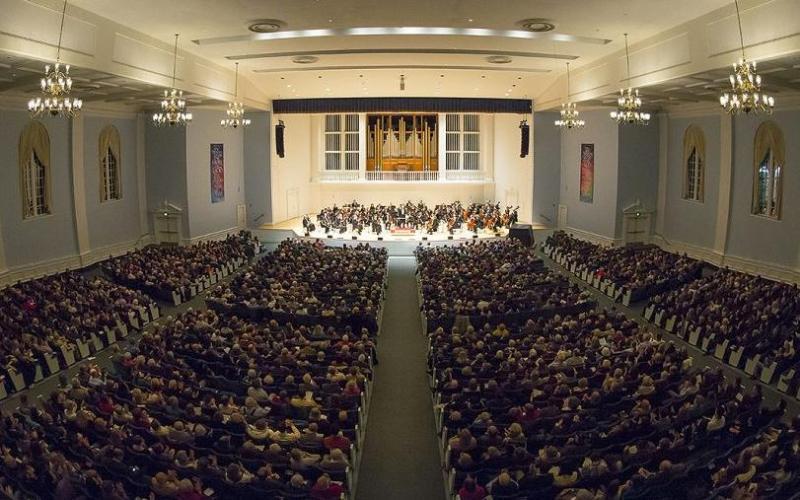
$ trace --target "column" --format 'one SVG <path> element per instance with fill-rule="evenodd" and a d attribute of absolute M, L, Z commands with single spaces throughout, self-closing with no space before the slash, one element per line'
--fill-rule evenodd
<path fill-rule="evenodd" d="M 72 173 L 73 201 L 76 236 L 80 261 L 82 266 L 88 264 L 88 258 L 91 251 L 89 237 L 86 200 L 84 143 L 84 118 L 82 114 L 72 119 L 71 127 Z"/>
<path fill-rule="evenodd" d="M 147 115 L 144 113 L 138 113 L 137 118 L 137 144 L 136 157 L 137 179 L 137 190 L 139 206 L 139 231 L 140 237 L 146 235 L 150 234 L 146 182 L 146 146 L 145 131 Z"/>
<path fill-rule="evenodd" d="M 656 215 L 655 234 L 663 238 L 667 196 L 668 159 L 669 137 L 669 116 L 665 113 L 658 113 L 659 139 L 658 187 Z"/>
<path fill-rule="evenodd" d="M 720 171 L 719 192 L 715 230 L 715 239 L 713 251 L 720 265 L 724 260 L 727 249 L 727 243 L 730 221 L 731 202 L 733 185 L 732 181 L 733 161 L 733 121 L 731 115 L 724 113 L 720 113 Z"/>
<path fill-rule="evenodd" d="M 367 152 L 368 135 L 369 133 L 366 113 L 360 113 L 359 116 L 359 180 L 363 182 L 366 178 Z"/>

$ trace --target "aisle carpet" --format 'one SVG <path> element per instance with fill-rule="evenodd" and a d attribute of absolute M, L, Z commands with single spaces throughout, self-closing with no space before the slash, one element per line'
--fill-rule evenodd
<path fill-rule="evenodd" d="M 431 399 L 426 370 L 426 343 L 422 333 L 414 272 L 416 267 L 414 257 L 390 257 L 388 265 L 388 288 L 378 349 L 379 362 L 375 374 L 375 381 L 357 490 L 357 500 L 435 500 L 444 498 L 444 488 L 435 433 Z"/>

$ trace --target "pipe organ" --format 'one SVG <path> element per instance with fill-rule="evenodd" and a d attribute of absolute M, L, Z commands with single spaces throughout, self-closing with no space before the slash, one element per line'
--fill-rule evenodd
<path fill-rule="evenodd" d="M 438 171 L 438 117 L 434 114 L 369 114 L 367 118 L 367 171 Z"/>

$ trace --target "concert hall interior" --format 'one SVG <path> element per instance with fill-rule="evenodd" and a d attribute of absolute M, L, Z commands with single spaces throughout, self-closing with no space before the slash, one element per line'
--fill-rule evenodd
<path fill-rule="evenodd" d="M 0 0 L 0 497 L 16 500 L 253 499 L 383 500 L 580 499 L 613 500 L 800 499 L 800 139 L 800 0 L 404 0 L 398 4 L 371 0 Z"/>

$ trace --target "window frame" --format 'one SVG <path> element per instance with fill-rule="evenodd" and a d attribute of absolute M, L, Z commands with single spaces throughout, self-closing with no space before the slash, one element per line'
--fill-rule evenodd
<path fill-rule="evenodd" d="M 751 215 L 775 221 L 780 221 L 782 217 L 782 196 L 786 165 L 784 136 L 782 131 L 774 121 L 764 121 L 757 129 L 754 139 L 753 188 L 751 207 Z M 766 187 L 763 183 L 762 174 L 766 167 Z M 762 211 L 762 205 L 766 208 Z"/>
<path fill-rule="evenodd" d="M 683 144 L 683 162 L 682 169 L 683 173 L 681 198 L 684 200 L 699 203 L 704 203 L 705 189 L 706 158 L 705 151 L 705 138 L 703 130 L 698 125 L 691 124 L 686 129 L 684 133 Z"/>
<path fill-rule="evenodd" d="M 324 171 L 329 172 L 356 171 L 360 170 L 360 115 L 356 113 L 335 113 L 324 115 L 322 131 L 324 143 L 324 149 L 322 166 Z M 328 123 L 329 117 L 338 117 L 338 130 L 329 130 Z M 329 137 L 336 137 L 337 149 L 329 149 Z M 330 168 L 334 162 L 329 160 L 336 158 L 335 163 L 337 168 Z"/>
<path fill-rule="evenodd" d="M 472 113 L 446 113 L 445 117 L 445 171 L 465 171 L 474 172 L 482 170 L 481 159 L 481 128 L 480 124 L 481 118 L 480 114 Z M 468 130 L 468 118 L 474 117 L 475 128 Z M 477 149 L 466 149 L 467 144 L 472 141 L 467 138 L 473 138 Z M 456 122 L 457 128 L 451 128 L 452 121 L 450 117 L 457 117 Z M 475 168 L 466 168 L 469 156 L 475 159 L 469 161 Z M 456 169 L 452 166 L 451 159 L 456 159 Z M 455 143 L 455 148 L 451 147 Z"/>

